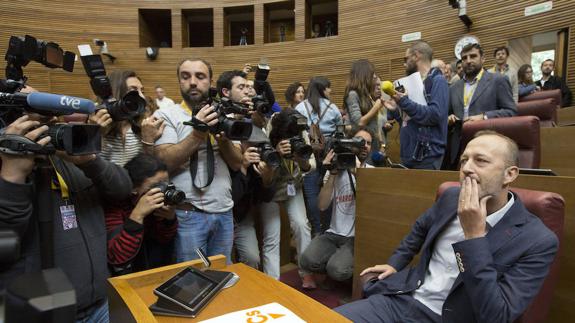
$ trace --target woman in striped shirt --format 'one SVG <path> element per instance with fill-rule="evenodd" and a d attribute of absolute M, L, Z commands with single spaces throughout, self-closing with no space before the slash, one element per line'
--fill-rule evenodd
<path fill-rule="evenodd" d="M 99 110 L 89 119 L 93 122 L 101 125 L 103 135 L 101 157 L 118 165 L 123 166 L 129 161 L 141 152 L 153 153 L 154 143 L 161 135 L 165 126 L 163 120 L 152 116 L 153 108 L 147 99 L 148 104 L 145 113 L 133 119 L 118 121 L 114 121 L 106 109 Z M 143 92 L 144 88 L 140 79 L 134 71 L 128 70 L 116 70 L 110 74 L 109 78 L 112 86 L 112 92 L 115 99 L 120 100 L 124 95 L 130 91 L 138 91 L 140 96 L 144 98 Z"/>

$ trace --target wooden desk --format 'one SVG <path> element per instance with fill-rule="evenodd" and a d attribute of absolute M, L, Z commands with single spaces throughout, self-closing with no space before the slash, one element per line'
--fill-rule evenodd
<path fill-rule="evenodd" d="M 201 267 L 201 261 L 192 261 L 108 279 L 108 290 L 110 305 L 111 322 L 197 322 L 232 312 L 275 302 L 283 305 L 305 321 L 312 322 L 351 322 L 327 307 L 292 288 L 244 264 L 225 265 L 225 256 L 210 257 L 212 264 L 212 269 L 231 271 L 239 275 L 240 279 L 236 285 L 228 289 L 222 290 L 194 319 L 164 316 L 155 316 L 148 310 L 148 306 L 154 303 L 158 298 L 152 293 L 155 288 L 179 271 L 188 266 Z"/>
<path fill-rule="evenodd" d="M 575 107 L 565 107 L 567 108 L 558 109 L 557 113 L 558 121 L 558 125 L 560 126 L 571 125 L 575 124 Z"/>

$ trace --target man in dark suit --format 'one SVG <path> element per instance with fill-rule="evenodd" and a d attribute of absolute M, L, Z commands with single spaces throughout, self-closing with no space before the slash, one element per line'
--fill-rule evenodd
<path fill-rule="evenodd" d="M 367 283 L 363 289 L 368 298 L 339 307 L 336 311 L 356 322 L 513 322 L 527 307 L 538 292 L 547 274 L 558 248 L 558 238 L 534 215 L 528 211 L 516 195 L 509 191 L 509 186 L 518 176 L 518 149 L 516 144 L 508 138 L 492 131 L 482 131 L 467 146 L 461 157 L 460 187 L 446 190 L 434 205 L 420 217 L 385 265 L 379 265 L 365 269 L 361 274 L 376 273 L 378 278 Z M 419 252 L 421 262 L 411 269 L 407 266 Z"/>
<path fill-rule="evenodd" d="M 479 44 L 467 44 L 461 51 L 461 56 L 463 67 L 463 78 L 455 83 L 450 87 L 449 110 L 448 124 L 449 128 L 447 152 L 443 168 L 455 169 L 458 158 L 462 123 L 471 121 L 502 117 L 511 117 L 517 115 L 517 109 L 513 97 L 512 88 L 509 80 L 506 76 L 486 71 L 483 67 L 485 59 L 483 50 Z"/>
<path fill-rule="evenodd" d="M 563 80 L 559 77 L 552 75 L 554 68 L 554 61 L 551 59 L 547 59 L 541 64 L 541 68 L 542 76 L 541 80 L 536 81 L 535 84 L 540 87 L 543 91 L 547 90 L 560 89 L 561 91 L 561 106 L 566 107 L 571 106 L 572 96 L 571 92 Z"/>

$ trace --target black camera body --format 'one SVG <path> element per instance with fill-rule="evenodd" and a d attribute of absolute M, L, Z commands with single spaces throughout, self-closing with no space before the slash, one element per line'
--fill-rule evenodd
<path fill-rule="evenodd" d="M 142 115 L 146 110 L 146 100 L 140 96 L 138 91 L 133 90 L 128 92 L 119 101 L 113 97 L 111 84 L 106 72 L 104 64 L 100 55 L 86 55 L 81 57 L 86 73 L 90 78 L 90 84 L 93 91 L 102 101 L 104 108 L 106 108 L 114 121 L 130 120 Z"/>
<path fill-rule="evenodd" d="M 333 149 L 335 154 L 330 165 L 326 168 L 331 169 L 344 170 L 356 168 L 356 158 L 357 152 L 365 146 L 365 140 L 362 138 L 356 137 L 349 139 L 345 138 L 345 135 L 343 131 L 337 131 L 328 141 L 326 145 L 326 152 Z"/>
<path fill-rule="evenodd" d="M 233 102 L 230 98 L 224 97 L 217 101 L 210 97 L 206 103 L 207 104 L 214 102 L 213 107 L 214 111 L 218 116 L 218 122 L 215 126 L 207 127 L 212 134 L 217 134 L 224 132 L 227 138 L 231 140 L 247 140 L 250 138 L 252 130 L 252 122 L 245 120 L 245 118 L 251 110 L 242 104 Z M 196 115 L 204 104 L 200 104 L 192 110 L 193 115 Z M 185 125 L 196 126 L 201 126 L 197 124 L 194 117 L 191 122 L 184 122 Z M 243 119 L 236 119 L 226 116 L 233 113 L 234 114 L 243 116 Z M 202 124 L 206 127 L 208 125 Z"/>
<path fill-rule="evenodd" d="M 186 196 L 184 192 L 180 190 L 176 189 L 175 185 L 172 183 L 160 182 L 155 185 L 151 188 L 160 188 L 161 192 L 164 193 L 164 204 L 167 206 L 180 204 L 185 200 Z"/>
<path fill-rule="evenodd" d="M 277 151 L 273 147 L 269 142 L 262 142 L 252 146 L 257 148 L 260 155 L 260 159 L 266 163 L 270 168 L 275 169 L 279 167 L 281 163 L 281 157 Z"/>
<path fill-rule="evenodd" d="M 291 147 L 291 154 L 287 155 L 286 158 L 291 159 L 295 155 L 299 156 L 304 159 L 309 159 L 313 153 L 313 151 L 312 146 L 307 144 L 303 138 L 302 136 L 298 135 L 299 136 L 295 136 L 288 139 Z"/>
<path fill-rule="evenodd" d="M 57 43 L 39 40 L 27 34 L 25 37 L 11 36 L 5 58 L 7 62 L 6 71 L 6 80 L 0 80 L 0 92 L 13 93 L 20 91 L 25 85 L 27 79 L 23 73 L 22 67 L 27 66 L 30 61 L 35 61 L 49 68 L 61 68 L 69 72 L 73 72 L 75 57 L 74 52 L 63 51 Z"/>
<path fill-rule="evenodd" d="M 43 137 L 50 136 L 51 138 L 50 144 L 55 150 L 64 151 L 69 155 L 86 155 L 99 153 L 101 149 L 101 143 L 100 126 L 91 124 L 53 124 L 55 125 L 50 125 L 48 131 L 43 134 Z"/>
<path fill-rule="evenodd" d="M 252 98 L 255 110 L 263 114 L 268 114 L 271 110 L 272 105 L 275 103 L 275 96 L 271 87 L 267 80 L 270 70 L 270 65 L 261 63 L 256 66 L 254 85 L 254 89 L 257 95 Z"/>

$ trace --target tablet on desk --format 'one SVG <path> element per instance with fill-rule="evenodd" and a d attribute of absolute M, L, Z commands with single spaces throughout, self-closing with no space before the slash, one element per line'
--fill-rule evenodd
<path fill-rule="evenodd" d="M 166 303 L 171 303 L 170 310 L 176 310 L 179 306 L 186 316 L 192 316 L 197 314 L 213 297 L 223 286 L 228 279 L 224 281 L 219 281 L 192 267 L 188 267 L 154 290 L 154 292 L 159 298 L 158 305 L 165 307 Z"/>

